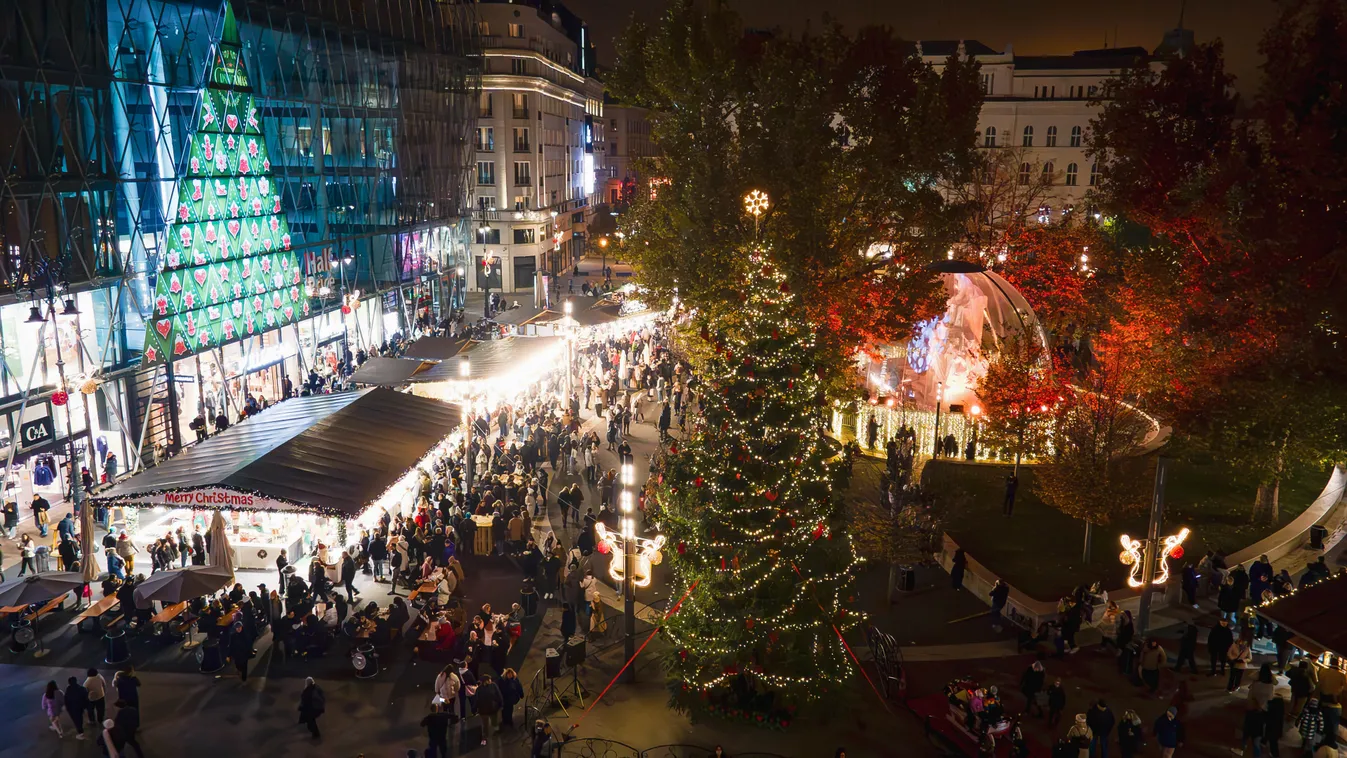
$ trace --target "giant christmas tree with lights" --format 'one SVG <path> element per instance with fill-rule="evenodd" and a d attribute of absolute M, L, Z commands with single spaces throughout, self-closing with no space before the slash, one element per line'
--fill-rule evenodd
<path fill-rule="evenodd" d="M 272 182 L 272 167 L 260 118 L 259 103 L 252 93 L 234 13 L 226 2 L 221 39 L 216 48 L 178 190 L 167 234 L 167 246 L 156 281 L 143 354 L 145 364 L 180 358 L 291 323 L 308 314 L 310 307 L 277 186 Z"/>
<path fill-rule="evenodd" d="M 687 594 L 664 628 L 673 646 L 666 660 L 676 707 L 774 725 L 787 725 L 798 708 L 834 703 L 854 668 L 839 636 L 860 620 L 849 608 L 855 557 L 833 489 L 834 472 L 823 436 L 823 389 L 817 367 L 815 336 L 781 273 L 755 252 L 738 308 L 699 327 L 709 357 L 701 371 L 703 414 L 689 439 L 671 446 L 659 492 L 675 577 L 675 599 Z"/>

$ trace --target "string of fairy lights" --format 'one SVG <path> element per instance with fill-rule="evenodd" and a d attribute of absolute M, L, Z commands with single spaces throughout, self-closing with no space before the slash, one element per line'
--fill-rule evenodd
<path fill-rule="evenodd" d="M 764 248 L 752 252 L 742 300 L 733 318 L 701 327 L 701 337 L 714 352 L 703 375 L 703 415 L 683 449 L 672 446 L 663 491 L 667 515 L 666 530 L 679 555 L 673 564 L 676 585 L 685 588 L 701 583 L 666 628 L 678 652 L 670 666 L 683 683 L 682 692 L 705 696 L 743 673 L 792 700 L 817 701 L 853 670 L 837 632 L 860 622 L 860 616 L 845 610 L 854 569 L 860 561 L 845 534 L 834 534 L 829 525 L 836 511 L 821 414 L 814 411 L 822 400 L 822 382 L 810 364 L 816 341 L 782 272 L 767 262 Z"/>

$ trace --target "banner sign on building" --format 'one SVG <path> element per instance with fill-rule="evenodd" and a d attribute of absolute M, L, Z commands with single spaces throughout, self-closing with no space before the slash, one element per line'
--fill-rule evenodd
<path fill-rule="evenodd" d="M 206 488 L 191 490 L 171 491 L 130 496 L 119 498 L 113 501 L 142 506 L 162 506 L 171 508 L 235 510 L 279 511 L 302 511 L 306 510 L 288 502 L 276 500 L 259 495 L 234 491 L 222 488 Z"/>
<path fill-rule="evenodd" d="M 55 437 L 53 421 L 49 415 L 23 423 L 20 428 L 20 449 L 26 449 L 36 447 L 52 441 Z"/>
<path fill-rule="evenodd" d="M 275 182 L 256 101 L 253 97 L 232 9 L 225 3 L 224 32 L 215 52 L 208 88 L 203 94 L 184 174 L 179 178 L 177 200 L 166 231 L 167 243 L 147 322 L 143 361 L 148 364 L 179 358 L 299 321 L 311 308 Z"/>

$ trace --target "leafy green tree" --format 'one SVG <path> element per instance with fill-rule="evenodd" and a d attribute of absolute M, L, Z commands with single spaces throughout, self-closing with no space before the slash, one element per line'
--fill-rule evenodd
<path fill-rule="evenodd" d="M 652 136 L 663 156 L 641 167 L 648 184 L 637 191 L 623 219 L 622 258 L 633 261 L 643 282 L 668 298 L 675 290 L 685 303 L 712 317 L 739 307 L 744 249 L 757 232 L 774 243 L 767 255 L 780 267 L 814 329 L 832 369 L 841 369 L 859 348 L 901 339 L 919 319 L 935 312 L 944 297 L 939 285 L 922 267 L 945 252 L 962 235 L 962 208 L 948 204 L 939 187 L 949 179 L 968 176 L 974 164 L 974 137 L 981 96 L 976 63 L 952 58 L 939 74 L 887 29 L 865 28 L 850 36 L 834 26 L 804 36 L 745 34 L 740 19 L 723 5 L 678 0 L 657 25 L 633 24 L 620 42 L 611 88 L 623 102 L 652 109 Z M 768 193 L 771 207 L 756 221 L 745 213 L 744 196 L 753 189 Z"/>

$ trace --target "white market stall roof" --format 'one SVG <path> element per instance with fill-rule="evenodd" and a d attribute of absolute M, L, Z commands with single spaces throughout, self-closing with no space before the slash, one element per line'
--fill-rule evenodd
<path fill-rule="evenodd" d="M 418 373 L 436 365 L 437 361 L 414 358 L 395 358 L 378 356 L 366 360 L 350 377 L 350 381 L 356 384 L 378 386 L 398 386 L 408 382 Z"/>
<path fill-rule="evenodd" d="M 462 422 L 459 407 L 385 388 L 291 399 L 274 406 L 91 498 L 91 503 L 156 505 L 234 510 L 279 510 L 320 513 L 354 518 L 413 467 Z"/>
<path fill-rule="evenodd" d="M 418 373 L 411 379 L 412 383 L 449 381 L 458 382 L 509 382 L 523 380 L 530 382 L 558 364 L 565 344 L 563 337 L 510 337 L 504 339 L 475 342 L 462 350 L 454 358 L 445 360 L 426 370 Z M 463 359 L 468 361 L 469 371 L 467 377 L 462 374 Z"/>

